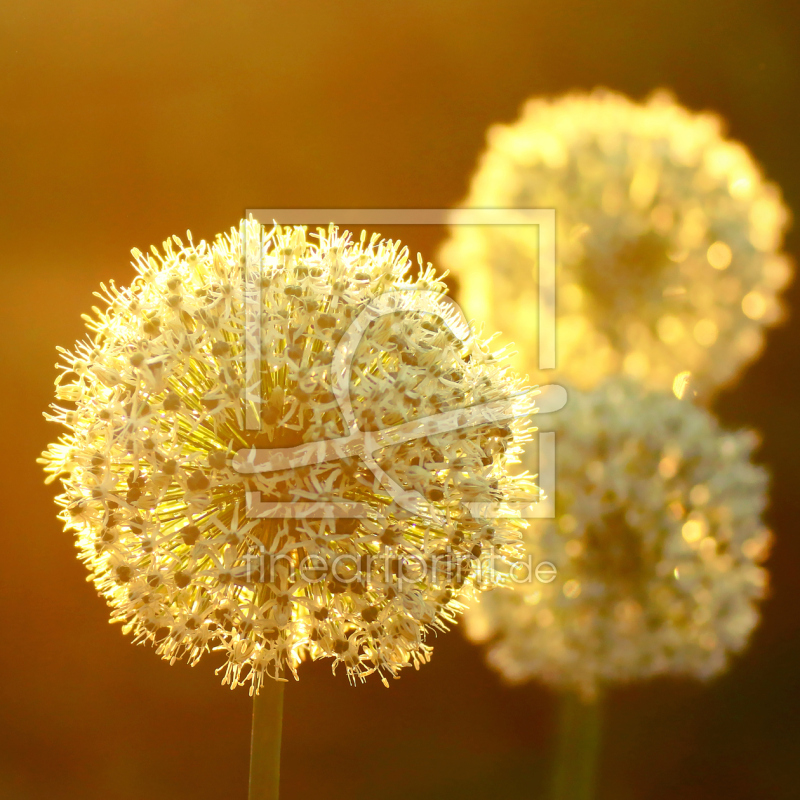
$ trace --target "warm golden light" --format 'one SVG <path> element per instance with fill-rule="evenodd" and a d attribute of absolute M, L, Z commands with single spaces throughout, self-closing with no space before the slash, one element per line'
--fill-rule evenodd
<path fill-rule="evenodd" d="M 553 422 L 559 437 L 557 487 L 559 505 L 565 516 L 557 521 L 533 520 L 524 536 L 528 556 L 534 563 L 545 558 L 558 568 L 553 583 L 523 582 L 485 594 L 464 619 L 472 639 L 487 643 L 487 660 L 506 680 L 517 682 L 535 678 L 559 688 L 576 690 L 589 699 L 608 684 L 672 673 L 704 678 L 724 671 L 732 655 L 742 650 L 759 619 L 758 603 L 766 589 L 768 573 L 760 565 L 768 553 L 771 536 L 761 520 L 766 501 L 767 475 L 750 460 L 758 438 L 748 432 L 724 433 L 709 413 L 668 393 L 648 392 L 622 378 L 611 378 L 590 392 L 570 391 L 570 401 Z"/>
<path fill-rule="evenodd" d="M 134 250 L 138 274 L 131 288 L 101 287 L 106 308 L 86 318 L 91 337 L 63 355 L 55 394 L 70 407 L 55 406 L 50 418 L 69 429 L 42 457 L 49 479 L 62 479 L 61 518 L 76 535 L 79 552 L 97 589 L 135 642 L 151 642 L 170 663 L 185 656 L 193 664 L 213 648 L 225 653 L 224 682 L 257 690 L 265 679 L 291 676 L 303 658 L 330 658 L 356 680 L 375 672 L 384 679 L 429 660 L 428 630 L 445 630 L 478 587 L 476 560 L 485 547 L 512 559 L 523 522 L 509 517 L 489 521 L 473 516 L 467 504 L 537 496 L 530 478 L 509 478 L 507 470 L 527 436 L 532 397 L 484 341 L 457 338 L 444 325 L 452 310 L 443 300 L 444 286 L 428 264 L 411 280 L 406 250 L 378 238 L 356 242 L 332 227 L 310 239 L 303 228 L 276 228 L 266 235 L 253 220 L 242 225 L 261 270 L 255 357 L 245 360 L 245 253 L 240 230 L 206 244 L 174 238 L 148 256 Z M 248 472 L 235 467 L 239 449 L 280 450 L 346 437 L 352 426 L 332 390 L 334 356 L 352 322 L 375 298 L 393 292 L 426 303 L 377 318 L 364 330 L 347 374 L 348 399 L 359 431 L 378 431 L 422 417 L 511 396 L 516 418 L 503 426 L 488 422 L 469 429 L 469 438 L 452 429 L 387 444 L 377 451 L 374 469 L 357 456 L 339 454 L 295 468 Z M 280 511 L 311 502 L 361 509 L 356 516 L 260 515 L 248 511 L 254 494 Z M 383 474 L 399 487 L 410 487 L 429 505 L 404 509 L 385 490 Z M 495 575 L 483 573 L 480 586 L 487 589 Z M 246 414 L 254 409 L 255 425 L 246 425 Z"/>
<path fill-rule="evenodd" d="M 622 371 L 654 388 L 670 390 L 677 372 L 691 371 L 694 391 L 705 399 L 734 378 L 760 350 L 763 327 L 778 323 L 783 313 L 778 293 L 792 276 L 792 264 L 780 248 L 789 217 L 778 187 L 767 181 L 746 147 L 725 137 L 723 121 L 715 114 L 690 112 L 663 91 L 638 104 L 615 92 L 599 90 L 590 94 L 573 93 L 553 100 L 531 99 L 515 123 L 493 126 L 463 205 L 475 208 L 556 208 L 559 297 L 557 329 L 560 375 L 581 389 L 593 387 L 605 376 Z M 537 308 L 532 276 L 538 257 L 537 226 L 454 226 L 442 250 L 442 263 L 459 277 L 466 313 L 500 331 L 520 349 L 516 365 L 534 375 L 538 365 Z"/>

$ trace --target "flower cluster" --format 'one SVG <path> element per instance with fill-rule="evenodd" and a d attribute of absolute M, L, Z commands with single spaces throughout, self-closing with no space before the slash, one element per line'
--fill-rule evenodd
<path fill-rule="evenodd" d="M 476 585 L 473 564 L 485 547 L 512 555 L 522 523 L 511 518 L 489 522 L 470 515 L 468 503 L 511 500 L 535 490 L 530 480 L 506 475 L 530 429 L 522 419 L 384 442 L 371 469 L 353 454 L 296 468 L 261 471 L 236 468 L 236 453 L 291 449 L 352 433 L 331 388 L 336 349 L 354 319 L 377 297 L 392 290 L 428 299 L 370 321 L 354 352 L 347 377 L 349 409 L 363 432 L 388 430 L 417 419 L 513 395 L 512 404 L 519 417 L 531 412 L 533 402 L 500 359 L 480 341 L 452 333 L 443 285 L 428 264 L 410 281 L 407 251 L 396 243 L 320 230 L 312 243 L 304 228 L 274 228 L 268 234 L 252 220 L 213 243 L 171 240 L 148 256 L 133 250 L 138 274 L 130 288 L 101 287 L 106 308 L 86 317 L 91 336 L 63 357 L 53 418 L 70 429 L 41 458 L 50 477 L 63 481 L 62 519 L 77 535 L 77 546 L 98 590 L 113 609 L 112 618 L 139 642 L 151 642 L 170 662 L 185 656 L 193 663 L 214 647 L 227 655 L 223 681 L 257 690 L 266 676 L 283 679 L 305 658 L 331 658 L 356 679 L 375 671 L 383 677 L 428 660 L 427 629 L 446 628 Z M 298 517 L 250 514 L 249 498 L 258 494 L 262 503 L 280 507 L 322 501 L 363 509 L 362 516 Z M 258 293 L 260 351 L 250 374 L 245 358 L 247 305 L 253 286 Z M 425 501 L 413 509 L 384 492 L 386 478 Z M 247 248 L 254 242 L 259 273 L 246 292 Z M 410 558 L 419 567 L 438 559 L 437 570 L 405 569 Z M 247 410 L 257 413 L 258 425 L 247 425 Z"/>
<path fill-rule="evenodd" d="M 623 372 L 654 388 L 669 389 L 678 373 L 691 372 L 695 389 L 704 395 L 730 381 L 763 347 L 763 327 L 777 323 L 782 313 L 778 293 L 792 277 L 792 266 L 780 247 L 789 215 L 774 184 L 768 183 L 744 146 L 724 138 L 722 122 L 716 115 L 691 113 L 662 92 L 641 105 L 613 92 L 597 91 L 588 95 L 572 94 L 553 101 L 529 100 L 518 122 L 490 129 L 488 147 L 474 176 L 465 206 L 480 208 L 551 208 L 556 209 L 559 361 L 564 378 L 580 388 L 591 388 L 605 375 Z M 460 279 L 462 302 L 467 313 L 502 330 L 520 347 L 519 368 L 535 370 L 537 229 L 532 226 L 454 226 L 440 259 Z"/>
<path fill-rule="evenodd" d="M 750 432 L 724 433 L 708 413 L 668 393 L 646 392 L 625 379 L 614 378 L 586 394 L 575 392 L 558 417 L 558 487 L 559 520 L 533 522 L 526 533 L 526 547 L 535 559 L 551 561 L 557 569 L 557 579 L 487 592 L 466 616 L 467 633 L 477 641 L 489 641 L 488 661 L 510 682 L 533 678 L 592 697 L 599 685 L 669 673 L 708 677 L 724 669 L 731 654 L 742 650 L 759 619 L 756 602 L 765 594 L 768 573 L 758 564 L 766 557 L 771 538 L 761 519 L 766 500 L 767 475 L 750 460 L 756 437 Z"/>

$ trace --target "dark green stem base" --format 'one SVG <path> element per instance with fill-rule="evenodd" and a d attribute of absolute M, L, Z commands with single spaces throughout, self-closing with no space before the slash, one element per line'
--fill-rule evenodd
<path fill-rule="evenodd" d="M 565 692 L 560 697 L 558 734 L 551 796 L 552 800 L 594 800 L 598 760 L 600 752 L 601 730 L 601 698 L 587 702 L 572 692 Z"/>
<path fill-rule="evenodd" d="M 285 682 L 266 678 L 259 694 L 254 697 L 253 702 L 249 788 L 248 800 L 279 800 L 280 755 L 282 734 L 283 700 Z"/>

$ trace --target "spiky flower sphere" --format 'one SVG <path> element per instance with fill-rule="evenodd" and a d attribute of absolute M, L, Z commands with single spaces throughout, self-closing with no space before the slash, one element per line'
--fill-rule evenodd
<path fill-rule="evenodd" d="M 670 389 L 677 373 L 692 372 L 694 389 L 703 395 L 732 380 L 763 348 L 763 329 L 782 317 L 778 293 L 791 278 L 792 266 L 780 247 L 789 215 L 776 185 L 767 182 L 745 146 L 724 138 L 722 119 L 710 113 L 691 113 L 662 91 L 641 104 L 606 90 L 589 94 L 571 94 L 555 100 L 530 100 L 516 123 L 491 127 L 487 147 L 473 178 L 465 206 L 477 208 L 555 208 L 556 214 L 559 370 L 567 382 L 588 389 L 606 375 L 624 372 L 655 388 Z M 535 370 L 538 234 L 534 226 L 454 226 L 441 254 L 442 264 L 459 276 L 461 301 L 468 315 L 488 321 L 521 348 L 516 366 L 526 371 Z"/>
<path fill-rule="evenodd" d="M 707 412 L 667 393 L 647 393 L 618 377 L 585 394 L 574 392 L 557 418 L 557 520 L 533 522 L 526 534 L 526 547 L 534 563 L 550 561 L 558 572 L 550 583 L 535 581 L 489 592 L 466 615 L 467 632 L 476 640 L 489 642 L 488 660 L 505 678 L 515 682 L 535 678 L 558 687 L 576 690 L 590 698 L 600 685 L 670 673 L 706 678 L 725 669 L 729 656 L 743 649 L 759 618 L 756 603 L 764 595 L 768 574 L 759 564 L 766 557 L 771 537 L 760 518 L 766 502 L 767 475 L 749 460 L 757 438 L 750 432 L 725 433 Z"/>
<path fill-rule="evenodd" d="M 130 288 L 102 287 L 106 308 L 87 318 L 91 336 L 64 355 L 56 395 L 71 405 L 50 415 L 70 430 L 42 456 L 50 477 L 63 480 L 62 515 L 96 586 L 136 642 L 152 642 L 170 662 L 186 655 L 193 664 L 211 647 L 226 651 L 225 681 L 235 685 L 249 681 L 256 692 L 265 676 L 285 678 L 303 658 L 330 657 L 354 678 L 376 671 L 383 676 L 427 660 L 426 630 L 446 627 L 475 588 L 478 557 L 484 548 L 512 554 L 522 523 L 508 518 L 490 522 L 471 516 L 467 503 L 509 500 L 532 490 L 532 482 L 505 474 L 527 435 L 526 422 L 490 423 L 407 439 L 389 437 L 374 455 L 380 469 L 352 455 L 275 471 L 246 471 L 232 457 L 240 450 L 291 448 L 351 434 L 331 387 L 336 348 L 349 326 L 374 299 L 391 290 L 420 301 L 373 320 L 363 333 L 347 376 L 350 402 L 360 431 L 386 431 L 413 420 L 521 393 L 511 404 L 518 414 L 530 413 L 532 402 L 483 342 L 456 337 L 445 324 L 453 314 L 430 264 L 409 281 L 407 251 L 389 241 L 354 242 L 333 227 L 310 242 L 303 228 L 276 228 L 267 236 L 250 220 L 246 234 L 262 259 L 260 348 L 253 380 L 246 386 L 242 237 L 237 230 L 210 245 L 166 241 L 162 255 L 134 253 L 138 275 Z M 325 501 L 363 504 L 365 518 L 264 518 L 248 513 L 248 492 L 267 505 Z M 409 510 L 381 487 L 381 469 L 403 489 L 417 492 L 427 503 Z M 252 389 L 261 391 L 260 431 L 247 429 L 246 406 Z"/>

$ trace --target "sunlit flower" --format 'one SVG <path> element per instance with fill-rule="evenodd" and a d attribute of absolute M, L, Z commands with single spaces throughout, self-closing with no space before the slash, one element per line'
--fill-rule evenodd
<path fill-rule="evenodd" d="M 759 564 L 767 555 L 771 537 L 761 518 L 766 500 L 767 475 L 750 461 L 757 437 L 751 432 L 724 433 L 710 414 L 668 393 L 647 393 L 618 377 L 585 394 L 573 392 L 565 409 L 557 414 L 557 520 L 533 522 L 526 533 L 526 547 L 534 563 L 551 562 L 558 574 L 489 592 L 466 615 L 467 632 L 476 640 L 489 642 L 488 661 L 507 679 L 515 682 L 535 678 L 559 687 L 577 690 L 590 698 L 602 684 L 672 673 L 706 678 L 724 670 L 731 655 L 743 649 L 759 618 L 757 602 L 766 593 L 767 573 Z"/>
<path fill-rule="evenodd" d="M 192 664 L 212 648 L 225 652 L 224 681 L 258 690 L 265 677 L 286 678 L 304 657 L 332 659 L 356 679 L 375 671 L 383 677 L 428 660 L 427 630 L 447 628 L 475 588 L 477 557 L 486 548 L 512 555 L 522 522 L 473 518 L 467 503 L 511 500 L 534 490 L 531 480 L 506 476 L 529 431 L 524 420 L 488 423 L 409 439 L 387 439 L 371 467 L 347 450 L 339 458 L 271 471 L 248 471 L 246 462 L 255 451 L 295 448 L 353 433 L 331 386 L 339 344 L 355 319 L 376 299 L 390 292 L 420 300 L 371 321 L 359 342 L 346 377 L 350 407 L 360 431 L 387 431 L 409 421 L 507 397 L 515 414 L 529 414 L 533 401 L 485 343 L 453 333 L 453 311 L 443 298 L 444 287 L 429 264 L 410 280 L 407 251 L 376 237 L 356 243 L 333 227 L 310 241 L 304 228 L 276 228 L 267 234 L 252 220 L 245 227 L 260 262 L 261 319 L 253 372 L 246 367 L 246 269 L 240 231 L 208 243 L 165 241 L 163 254 L 134 252 L 138 274 L 130 288 L 104 287 L 99 295 L 107 307 L 86 318 L 91 335 L 64 356 L 56 395 L 68 405 L 48 416 L 70 430 L 42 456 L 50 479 L 62 478 L 61 513 L 97 588 L 134 641 L 153 643 L 170 662 L 186 656 Z M 249 503 L 254 496 L 264 506 L 325 501 L 363 509 L 364 517 L 257 517 Z M 417 506 L 386 493 L 387 476 L 400 490 L 417 493 Z M 260 416 L 261 431 L 247 423 L 248 409 Z"/>
<path fill-rule="evenodd" d="M 529 100 L 515 124 L 493 126 L 464 205 L 476 208 L 548 207 L 556 210 L 559 369 L 566 380 L 584 389 L 593 386 L 605 375 L 625 372 L 654 388 L 669 389 L 678 373 L 692 373 L 692 389 L 704 394 L 732 380 L 763 348 L 763 327 L 775 324 L 783 315 L 778 293 L 792 277 L 792 266 L 780 247 L 789 215 L 776 185 L 767 182 L 746 147 L 723 136 L 723 121 L 713 113 L 692 114 L 662 91 L 641 105 L 613 92 L 597 91 L 589 95 L 571 94 L 556 100 Z M 459 277 L 464 311 L 502 331 L 522 349 L 516 366 L 535 369 L 538 235 L 536 226 L 454 226 L 440 260 Z"/>

